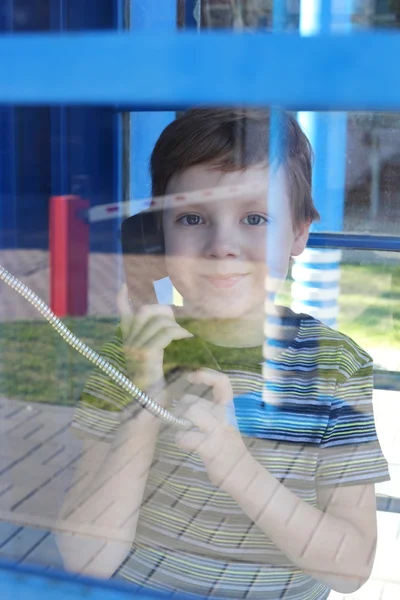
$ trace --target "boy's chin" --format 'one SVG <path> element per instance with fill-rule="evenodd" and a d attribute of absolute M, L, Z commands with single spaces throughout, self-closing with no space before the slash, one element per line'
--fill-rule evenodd
<path fill-rule="evenodd" d="M 215 320 L 238 320 L 243 319 L 256 312 L 238 304 L 229 304 L 228 302 L 218 301 L 208 301 L 205 299 L 204 305 L 198 306 L 195 310 L 196 314 L 192 314 L 193 318 Z M 263 314 L 263 307 L 260 307 L 259 312 Z"/>

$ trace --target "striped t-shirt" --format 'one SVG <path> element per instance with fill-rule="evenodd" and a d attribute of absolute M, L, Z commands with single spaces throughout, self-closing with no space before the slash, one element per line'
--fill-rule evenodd
<path fill-rule="evenodd" d="M 317 507 L 317 487 L 322 486 L 355 485 L 389 480 L 388 467 L 377 438 L 372 407 L 373 369 L 371 357 L 352 340 L 306 315 L 296 315 L 298 333 L 268 364 L 262 375 L 262 348 L 222 348 L 195 338 L 173 342 L 165 351 L 164 366 L 167 383 L 183 372 L 203 366 L 220 369 L 229 376 L 233 387 L 236 418 L 246 446 L 255 459 L 294 493 L 308 503 Z M 212 598 L 318 600 L 327 599 L 330 589 L 298 569 L 245 514 L 229 495 L 211 484 L 201 460 L 196 454 L 181 451 L 174 442 L 175 430 L 164 426 L 160 432 L 146 487 L 136 534 L 130 553 L 116 575 L 142 588 L 167 592 L 182 592 Z M 126 407 L 132 400 L 104 375 L 96 371 L 88 381 L 75 415 L 74 426 L 89 434 L 113 437 Z M 121 334 L 119 330 L 114 339 L 107 344 L 102 354 L 126 373 Z"/>

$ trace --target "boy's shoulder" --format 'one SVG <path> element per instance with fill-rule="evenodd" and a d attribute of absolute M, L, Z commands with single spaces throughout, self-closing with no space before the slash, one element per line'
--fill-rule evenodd
<path fill-rule="evenodd" d="M 311 315 L 301 314 L 301 326 L 295 344 L 298 350 L 303 349 L 314 355 L 318 361 L 327 361 L 332 364 L 335 363 L 339 374 L 339 379 L 345 380 L 361 369 L 372 369 L 373 360 L 367 351 L 363 348 L 353 339 L 349 336 L 325 324 Z"/>

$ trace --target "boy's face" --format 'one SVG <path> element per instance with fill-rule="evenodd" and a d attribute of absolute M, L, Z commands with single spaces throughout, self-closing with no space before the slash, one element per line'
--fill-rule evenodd
<path fill-rule="evenodd" d="M 309 226 L 293 227 L 289 200 L 284 172 L 281 168 L 274 176 L 267 206 L 268 185 L 268 167 L 261 165 L 244 170 L 225 173 L 214 169 L 209 165 L 201 165 L 190 168 L 170 179 L 166 194 L 181 194 L 204 190 L 218 190 L 227 188 L 222 198 L 215 200 L 208 193 L 196 200 L 173 202 L 167 199 L 163 216 L 167 270 L 173 284 L 184 299 L 186 307 L 193 309 L 193 314 L 209 317 L 234 319 L 263 314 L 267 288 L 271 292 L 275 292 L 286 277 L 290 257 L 302 253 L 307 240 Z M 248 191 L 233 198 L 229 196 L 229 189 L 244 185 Z"/>

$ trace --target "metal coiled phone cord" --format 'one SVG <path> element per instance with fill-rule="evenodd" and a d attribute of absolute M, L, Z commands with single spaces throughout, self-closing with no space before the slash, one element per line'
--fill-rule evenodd
<path fill-rule="evenodd" d="M 136 386 L 124 375 L 110 363 L 93 350 L 73 334 L 51 310 L 41 298 L 37 296 L 34 292 L 0 265 L 0 279 L 26 299 L 34 306 L 65 341 L 73 348 L 106 374 L 113 380 L 125 391 L 141 404 L 145 409 L 165 423 L 182 430 L 188 430 L 193 428 L 193 424 L 190 420 L 183 418 L 179 418 L 175 416 L 149 397 L 146 393 Z"/>

